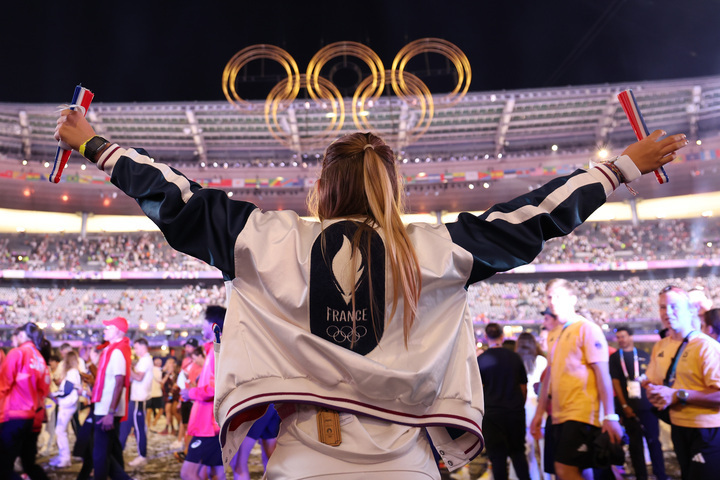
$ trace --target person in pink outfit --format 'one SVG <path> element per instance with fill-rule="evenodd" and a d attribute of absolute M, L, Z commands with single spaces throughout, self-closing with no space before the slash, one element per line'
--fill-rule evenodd
<path fill-rule="evenodd" d="M 48 478 L 42 469 L 35 464 L 37 436 L 33 434 L 34 420 L 44 417 L 44 401 L 50 390 L 50 372 L 41 351 L 49 345 L 41 330 L 35 323 L 29 322 L 15 330 L 12 337 L 13 347 L 0 366 L 0 453 L 0 478 L 13 480 L 22 478 L 14 471 L 15 458 L 20 457 L 26 474 L 33 480 Z"/>
<path fill-rule="evenodd" d="M 213 407 L 215 392 L 215 357 L 213 345 L 213 324 L 222 329 L 226 311 L 223 307 L 209 305 L 204 316 L 206 321 L 203 326 L 203 338 L 206 342 L 204 346 L 205 354 L 205 361 L 200 374 L 197 378 L 197 386 L 183 389 L 181 393 L 183 400 L 193 402 L 188 425 L 187 433 L 191 438 L 187 453 L 181 469 L 181 479 L 186 480 L 199 480 L 203 478 L 203 468 L 209 467 L 209 477 L 215 477 L 219 480 L 225 480 L 225 474 L 219 437 L 220 428 L 214 417 Z"/>

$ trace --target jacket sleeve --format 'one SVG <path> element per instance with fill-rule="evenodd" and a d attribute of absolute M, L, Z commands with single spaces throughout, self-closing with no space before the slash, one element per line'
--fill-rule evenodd
<path fill-rule="evenodd" d="M 50 384 L 51 380 L 50 369 L 46 364 L 45 370 L 43 375 L 39 376 L 38 381 L 37 389 L 39 402 L 39 406 L 44 408 L 43 404 L 45 397 L 49 396 L 50 390 Z"/>
<path fill-rule="evenodd" d="M 188 395 L 191 400 L 210 401 L 214 399 L 215 391 L 214 378 L 209 382 L 202 386 L 195 387 L 188 390 Z"/>
<path fill-rule="evenodd" d="M 453 242 L 473 254 L 473 268 L 466 286 L 487 278 L 500 271 L 505 271 L 530 262 L 539 254 L 548 239 L 569 234 L 605 202 L 607 198 L 619 184 L 608 167 L 601 165 L 588 171 L 578 170 L 571 175 L 554 179 L 538 189 L 505 203 L 497 204 L 479 216 L 461 212 L 457 221 L 446 225 Z"/>
<path fill-rule="evenodd" d="M 220 270 L 226 279 L 234 278 L 234 246 L 237 236 L 244 227 L 249 216 L 257 207 L 251 203 L 229 199 L 226 193 L 220 190 L 202 187 L 171 167 L 154 161 L 143 149 L 125 149 L 113 144 L 103 154 L 96 164 L 110 176 L 113 183 L 129 196 L 135 199 L 143 211 L 160 229 L 171 246 L 177 250 L 204 261 Z"/>
<path fill-rule="evenodd" d="M 7 355 L 0 366 L 0 401 L 4 400 L 9 394 L 15 381 L 15 374 L 18 372 L 22 362 L 22 356 L 18 349 L 12 349 Z"/>

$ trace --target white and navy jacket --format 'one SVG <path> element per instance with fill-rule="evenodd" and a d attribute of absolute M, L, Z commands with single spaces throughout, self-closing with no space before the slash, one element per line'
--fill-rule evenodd
<path fill-rule="evenodd" d="M 601 166 L 553 180 L 535 191 L 494 207 L 479 216 L 463 213 L 456 222 L 443 225 L 411 224 L 406 229 L 419 257 L 422 274 L 422 288 L 417 317 L 404 347 L 402 301 L 392 319 L 388 319 L 392 282 L 384 263 L 383 231 L 372 234 L 370 265 L 366 260 L 368 251 L 363 249 L 362 261 L 350 265 L 349 242 L 356 224 L 343 218 L 321 224 L 304 220 L 292 211 L 264 212 L 251 203 L 229 199 L 223 191 L 201 187 L 170 167 L 153 161 L 143 150 L 121 148 L 114 144 L 99 158 L 98 165 L 122 191 L 135 198 L 147 216 L 157 224 L 171 246 L 220 269 L 227 281 L 228 309 L 221 344 L 215 344 L 217 356 L 215 410 L 225 462 L 230 461 L 251 426 L 269 403 L 302 403 L 382 418 L 388 421 L 425 428 L 451 471 L 461 467 L 482 450 L 483 391 L 475 354 L 475 338 L 467 304 L 467 286 L 493 275 L 533 261 L 547 239 L 568 234 L 601 205 L 620 183 L 609 167 Z M 641 175 L 627 156 L 616 163 L 629 181 Z M 372 275 L 375 306 L 366 289 L 367 276 Z M 357 287 L 355 310 L 347 292 Z M 319 240 L 324 227 L 325 246 Z"/>

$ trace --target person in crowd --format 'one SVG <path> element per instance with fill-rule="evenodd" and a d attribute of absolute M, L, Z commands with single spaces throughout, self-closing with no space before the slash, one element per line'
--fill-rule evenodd
<path fill-rule="evenodd" d="M 716 308 L 708 310 L 704 313 L 703 318 L 702 326 L 701 328 L 702 332 L 709 336 L 717 341 L 720 334 L 720 308 Z"/>
<path fill-rule="evenodd" d="M 131 431 L 134 431 L 137 443 L 138 456 L 127 464 L 131 467 L 141 467 L 147 464 L 147 428 L 145 415 L 146 411 L 146 403 L 150 396 L 151 392 L 153 376 L 153 359 L 149 352 L 149 345 L 145 337 L 135 340 L 133 347 L 138 360 L 130 372 L 131 384 L 129 408 L 126 420 L 122 421 L 120 425 L 119 438 L 121 449 L 124 450 L 127 438 Z"/>
<path fill-rule="evenodd" d="M 77 353 L 69 343 L 63 343 L 58 349 L 61 358 L 60 367 L 63 367 L 62 363 L 63 363 L 66 357 L 69 352 L 73 352 Z M 79 373 L 83 373 L 87 372 L 87 368 L 85 360 L 82 356 L 78 355 L 78 369 Z M 54 377 L 55 384 L 59 386 L 59 382 L 55 381 Z"/>
<path fill-rule="evenodd" d="M 563 327 L 558 336 L 549 343 L 550 353 L 550 374 L 547 380 L 552 401 L 552 414 L 554 442 L 554 466 L 556 475 L 562 480 L 592 478 L 591 468 L 595 466 L 594 453 L 594 440 L 600 432 L 607 432 L 612 443 L 619 443 L 623 435 L 618 416 L 614 411 L 612 388 L 608 367 L 608 347 L 602 329 L 596 324 L 575 313 L 577 296 L 571 283 L 563 279 L 553 279 L 547 283 L 545 295 L 549 310 Z M 531 424 L 533 435 L 537 437 L 541 436 L 540 427 L 549 392 L 543 387 L 538 408 Z"/>
<path fill-rule="evenodd" d="M 192 354 L 195 349 L 199 347 L 199 341 L 195 338 L 190 338 L 183 344 L 185 355 L 181 364 L 181 373 L 178 380 L 178 387 L 181 389 L 185 388 L 185 382 L 191 382 L 196 381 L 201 369 L 192 359 Z M 192 403 L 191 401 L 185 401 L 181 399 L 180 405 L 181 423 L 179 428 L 178 437 L 171 445 L 170 448 L 177 449 L 186 448 L 190 436 L 186 434 Z M 183 378 L 183 385 L 180 384 L 180 376 Z"/>
<path fill-rule="evenodd" d="M 79 396 L 78 392 L 81 388 L 81 380 L 79 368 L 79 356 L 74 350 L 67 351 L 62 362 L 62 381 L 57 389 L 51 396 L 58 404 L 57 423 L 55 429 L 58 448 L 58 455 L 50 461 L 50 465 L 55 467 L 62 468 L 68 467 L 71 462 L 70 449 L 67 430 L 70 422 L 77 409 Z"/>
<path fill-rule="evenodd" d="M 70 421 L 71 427 L 76 436 L 80 426 L 79 417 L 79 413 L 78 409 L 76 409 Z M 59 350 L 62 360 L 60 364 L 60 368 L 62 368 L 64 360 L 68 352 L 75 351 L 69 343 L 63 343 Z M 87 372 L 87 366 L 84 358 L 80 355 L 78 355 L 78 370 L 81 374 Z"/>
<path fill-rule="evenodd" d="M 205 350 L 203 346 L 198 346 L 190 353 L 190 357 L 194 365 L 190 372 L 185 388 L 187 389 L 197 387 L 197 380 L 201 372 L 205 362 Z M 182 448 L 182 450 L 174 453 L 175 458 L 181 463 L 185 460 L 189 445 L 192 437 L 189 435 L 185 435 L 184 443 L 177 446 L 173 443 L 170 448 Z M 189 403 L 192 410 L 192 402 L 187 402 L 183 401 L 183 403 Z M 188 412 L 188 421 L 189 417 L 190 412 Z"/>
<path fill-rule="evenodd" d="M 194 364 L 200 367 L 200 373 L 201 373 L 206 359 L 205 354 L 205 349 L 201 346 L 197 346 L 193 351 L 190 356 Z M 197 376 L 194 378 L 188 378 L 188 388 L 192 388 L 197 386 Z"/>
<path fill-rule="evenodd" d="M 683 480 L 715 478 L 720 470 L 720 343 L 693 328 L 695 312 L 689 297 L 685 290 L 670 285 L 659 294 L 659 308 L 662 315 L 666 316 L 672 336 L 678 346 L 674 352 L 662 351 L 673 355 L 663 382 L 657 382 L 658 378 L 649 376 L 645 384 L 649 401 L 660 410 L 668 409 L 672 432 L 673 443 Z M 657 361 L 659 353 L 654 349 L 650 362 L 651 366 Z"/>
<path fill-rule="evenodd" d="M 266 212 L 247 202 L 232 200 L 222 191 L 204 188 L 139 150 L 127 150 L 98 136 L 82 114 L 68 109 L 61 113 L 55 136 L 96 164 L 158 224 L 171 246 L 216 266 L 233 285 L 228 296 L 229 310 L 222 344 L 218 345 L 216 416 L 222 424 L 223 459 L 229 463 L 255 420 L 275 401 L 290 406 L 279 413 L 283 421 L 277 447 L 268 463 L 268 477 L 304 478 L 356 472 L 361 464 L 364 477 L 386 478 L 389 469 L 396 478 L 439 477 L 430 445 L 431 441 L 450 470 L 459 469 L 482 450 L 482 384 L 476 362 L 472 323 L 467 311 L 467 287 L 492 275 L 532 261 L 548 238 L 566 235 L 598 208 L 617 187 L 672 160 L 687 141 L 683 134 L 665 137 L 661 130 L 628 147 L 617 160 L 561 177 L 514 200 L 489 209 L 479 216 L 461 214 L 456 222 L 440 225 L 402 224 L 404 190 L 393 150 L 373 133 L 353 133 L 337 139 L 327 147 L 320 176 L 312 192 L 311 207 L 320 222 L 309 222 L 290 211 Z"/>
<path fill-rule="evenodd" d="M 693 330 L 701 330 L 701 326 L 704 318 L 704 314 L 713 307 L 713 300 L 707 296 L 705 288 L 701 286 L 695 286 L 687 291 L 691 306 L 695 314 L 693 321 Z"/>
<path fill-rule="evenodd" d="M 629 450 L 632 464 L 635 475 L 638 480 L 648 480 L 648 475 L 645 460 L 643 438 L 646 441 L 652 464 L 653 473 L 657 480 L 666 480 L 666 475 L 662 447 L 659 437 L 659 426 L 657 416 L 653 414 L 645 392 L 641 387 L 641 379 L 645 377 L 650 358 L 649 354 L 643 350 L 635 347 L 633 337 L 633 330 L 625 325 L 616 329 L 616 340 L 618 344 L 618 350 L 609 356 L 609 368 L 615 394 L 616 411 L 620 412 L 621 418 L 629 438 Z"/>
<path fill-rule="evenodd" d="M 124 462 L 119 437 L 120 422 L 127 417 L 131 367 L 131 351 L 129 339 L 125 335 L 128 329 L 127 320 L 121 316 L 102 322 L 105 327 L 103 333 L 105 342 L 98 363 L 97 375 L 92 393 L 93 411 L 93 463 L 95 480 L 105 480 L 108 476 L 114 480 L 131 478 L 124 472 Z"/>
<path fill-rule="evenodd" d="M 526 430 L 525 439 L 530 479 L 535 480 L 540 480 L 542 468 L 538 460 L 543 458 L 543 443 L 539 442 L 534 439 L 530 431 L 530 424 L 537 410 L 538 396 L 541 376 L 547 365 L 547 360 L 541 351 L 534 335 L 529 332 L 523 332 L 517 337 L 516 352 L 521 357 L 527 373 L 527 398 L 525 404 L 525 414 Z"/>
<path fill-rule="evenodd" d="M 162 384 L 163 375 L 162 364 L 162 358 L 156 356 L 153 360 L 153 378 L 151 390 L 151 396 L 147 403 L 147 415 L 146 417 L 148 426 L 154 427 L 164 411 Z"/>
<path fill-rule="evenodd" d="M 477 361 L 483 385 L 485 404 L 485 414 L 483 420 L 483 432 L 485 437 L 487 454 L 492 466 L 493 477 L 497 480 L 506 480 L 508 476 L 507 462 L 509 457 L 519 480 L 526 480 L 530 479 L 525 449 L 525 434 L 526 430 L 525 411 L 525 403 L 527 395 L 527 373 L 521 357 L 513 351 L 502 346 L 505 340 L 502 329 L 498 323 L 488 323 L 485 329 L 488 344 L 488 348 L 484 353 L 477 357 Z"/>
<path fill-rule="evenodd" d="M 666 306 L 666 300 L 665 296 L 667 292 L 674 289 L 685 292 L 682 288 L 670 285 L 663 288 L 658 295 L 659 316 L 661 324 L 660 335 L 660 340 L 653 345 L 650 356 L 650 361 L 646 370 L 646 379 L 642 382 L 644 387 L 649 384 L 661 385 L 667 382 L 667 376 L 670 371 L 670 367 L 681 344 L 682 339 L 677 339 L 677 335 L 673 334 Z M 669 412 L 663 409 L 659 410 L 653 406 L 653 413 L 666 423 L 670 424 Z"/>
<path fill-rule="evenodd" d="M 49 358 L 49 343 L 44 337 L 43 332 L 35 323 L 29 322 L 13 330 L 12 341 L 13 347 L 8 353 L 0 368 L 0 453 L 0 479 L 18 480 L 22 478 L 13 470 L 16 458 L 20 457 L 24 472 L 33 480 L 44 480 L 48 478 L 42 469 L 36 464 L 38 429 L 35 435 L 34 428 L 35 424 L 41 424 L 45 416 L 44 401 L 49 392 L 51 379 L 50 372 L 43 354 Z"/>
<path fill-rule="evenodd" d="M 240 448 L 231 462 L 234 480 L 250 480 L 250 474 L 248 465 L 250 454 L 256 443 L 260 440 L 261 446 L 261 456 L 264 469 L 266 469 L 268 461 L 276 447 L 278 434 L 280 425 L 280 417 L 272 404 L 262 417 L 254 423 L 243 442 Z"/>
<path fill-rule="evenodd" d="M 46 409 L 38 409 L 35 414 L 29 441 L 25 444 L 26 446 L 24 453 L 20 456 L 20 462 L 24 471 L 26 476 L 32 479 L 47 479 L 48 477 L 43 468 L 37 464 L 39 438 L 42 432 L 43 424 L 47 422 L 47 418 Z M 47 363 L 51 357 L 52 347 L 48 339 L 43 339 L 40 354 Z M 47 392 L 36 391 L 37 401 L 40 404 L 47 399 Z M 48 378 L 51 387 L 53 383 L 51 375 Z"/>
<path fill-rule="evenodd" d="M 82 385 L 81 398 L 85 398 L 86 402 L 86 406 L 90 411 L 85 419 L 84 423 L 80 426 L 73 451 L 73 456 L 82 458 L 82 466 L 79 472 L 76 480 L 88 480 L 92 478 L 93 466 L 94 415 L 93 417 L 94 406 L 92 402 L 92 392 L 98 372 L 98 367 L 103 345 L 98 346 L 92 345 L 85 350 L 86 358 L 87 373 L 81 373 Z"/>
<path fill-rule="evenodd" d="M 540 384 L 538 390 L 538 402 L 535 409 L 535 415 L 539 410 L 541 416 L 547 414 L 545 421 L 544 428 L 538 432 L 532 430 L 532 419 L 529 423 L 531 434 L 541 447 L 542 453 L 542 469 L 545 480 L 552 480 L 555 474 L 554 463 L 554 452 L 555 438 L 553 429 L 552 414 L 552 405 L 549 399 L 549 386 L 550 370 L 548 364 L 540 375 Z M 557 316 L 552 313 L 551 309 L 546 307 L 542 312 L 543 318 L 541 329 L 541 338 L 544 346 L 542 351 L 546 354 L 546 362 L 549 355 L 549 345 L 553 345 L 562 330 L 563 325 L 558 320 Z M 542 336 L 543 331 L 546 333 Z"/>
<path fill-rule="evenodd" d="M 61 377 L 61 358 L 57 355 L 51 353 L 47 359 L 47 363 L 51 377 L 49 395 L 43 400 L 45 409 L 45 420 L 41 426 L 41 448 L 39 453 L 42 457 L 50 455 L 56 443 L 56 429 L 58 410 L 58 404 L 53 400 L 52 395 L 57 391 L 58 387 L 55 380 Z"/>
<path fill-rule="evenodd" d="M 181 416 L 177 409 L 179 391 L 177 385 L 177 362 L 173 356 L 167 357 L 163 366 L 162 389 L 166 423 L 165 428 L 158 433 L 165 435 L 175 435 L 178 433 L 179 425 L 181 422 Z M 178 428 L 174 427 L 178 423 Z"/>
<path fill-rule="evenodd" d="M 94 384 L 94 379 L 97 374 L 97 362 L 99 358 L 99 353 L 97 349 L 90 345 L 85 345 L 79 349 L 80 358 L 83 358 L 86 365 L 86 372 L 81 371 L 80 374 L 84 382 L 91 386 Z"/>
<path fill-rule="evenodd" d="M 203 327 L 203 338 L 206 342 L 204 346 L 205 358 L 201 373 L 197 379 L 197 386 L 181 390 L 182 400 L 189 400 L 193 403 L 188 426 L 188 434 L 192 436 L 186 457 L 181 468 L 181 479 L 186 480 L 200 480 L 206 468 L 210 469 L 209 476 L 216 476 L 218 480 L 225 480 L 225 472 L 219 438 L 219 426 L 214 418 L 213 409 L 215 394 L 215 355 L 213 345 L 214 334 L 213 329 L 215 324 L 222 330 L 226 312 L 225 308 L 212 305 L 207 307 Z"/>

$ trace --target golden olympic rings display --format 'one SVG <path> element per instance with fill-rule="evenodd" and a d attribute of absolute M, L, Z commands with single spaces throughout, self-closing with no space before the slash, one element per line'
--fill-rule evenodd
<path fill-rule="evenodd" d="M 266 98 L 264 109 L 265 121 L 270 134 L 282 144 L 297 151 L 322 145 L 339 134 L 344 125 L 346 113 L 345 102 L 339 90 L 330 79 L 321 76 L 322 69 L 330 61 L 339 57 L 357 57 L 370 69 L 370 75 L 359 82 L 353 95 L 351 105 L 352 118 L 356 128 L 362 130 L 374 130 L 369 108 L 382 94 L 389 83 L 394 94 L 410 108 L 419 111 L 411 125 L 405 125 L 402 146 L 418 140 L 429 128 L 436 108 L 445 108 L 456 104 L 468 91 L 471 79 L 471 68 L 466 55 L 455 45 L 445 40 L 433 38 L 415 40 L 402 48 L 393 61 L 391 70 L 386 70 L 380 57 L 370 48 L 357 42 L 336 42 L 323 47 L 310 60 L 305 74 L 300 74 L 297 63 L 288 52 L 276 46 L 261 44 L 244 48 L 232 57 L 225 67 L 222 76 L 222 88 L 227 100 L 242 113 L 252 113 L 253 104 L 243 99 L 236 90 L 239 72 L 253 60 L 266 59 L 278 62 L 288 77 L 276 84 Z M 414 57 L 423 53 L 436 53 L 445 56 L 457 70 L 457 83 L 454 89 L 436 104 L 426 84 L 417 76 L 405 71 L 408 62 Z M 329 120 L 329 125 L 320 131 L 303 135 L 289 126 L 292 122 L 284 121 L 279 114 L 284 111 L 289 117 L 297 115 L 293 106 L 302 88 L 306 89 L 309 99 L 304 103 L 307 110 L 311 101 L 320 108 L 331 110 L 325 115 Z"/>
<path fill-rule="evenodd" d="M 471 80 L 471 70 L 469 61 L 464 53 L 455 45 L 445 40 L 434 38 L 426 38 L 411 42 L 400 50 L 392 63 L 391 76 L 392 86 L 397 95 L 401 96 L 401 92 L 407 95 L 407 87 L 405 83 L 404 70 L 407 63 L 412 57 L 422 53 L 438 53 L 443 55 L 453 63 L 457 71 L 458 79 L 457 85 L 451 93 L 446 96 L 446 106 L 455 105 L 468 91 Z"/>

